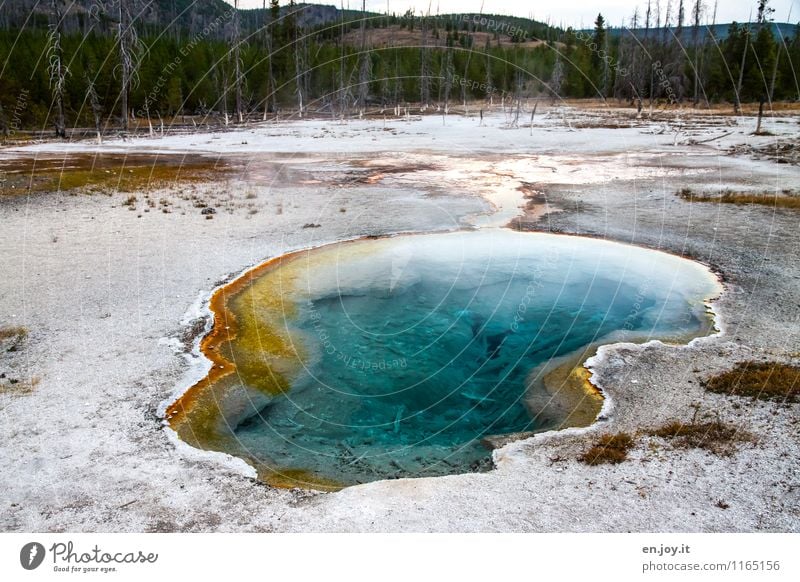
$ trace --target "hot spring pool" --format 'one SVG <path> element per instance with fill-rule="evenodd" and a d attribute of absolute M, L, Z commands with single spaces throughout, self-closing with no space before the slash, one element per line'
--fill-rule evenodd
<path fill-rule="evenodd" d="M 255 465 L 261 478 L 276 485 L 333 488 L 386 478 L 444 475 L 491 468 L 490 437 L 590 423 L 599 409 L 601 398 L 579 382 L 550 386 L 543 381 L 551 363 L 607 341 L 686 340 L 707 333 L 711 325 L 705 303 L 721 291 L 716 278 L 702 265 L 664 253 L 594 239 L 500 230 L 405 236 L 340 243 L 281 257 L 252 271 L 217 292 L 210 303 L 215 315 L 214 330 L 202 341 L 202 350 L 214 364 L 210 373 L 167 410 L 171 425 L 183 439 L 198 447 L 234 454 Z"/>

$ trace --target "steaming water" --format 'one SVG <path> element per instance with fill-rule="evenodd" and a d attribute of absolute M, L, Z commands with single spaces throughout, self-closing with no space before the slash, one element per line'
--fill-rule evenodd
<path fill-rule="evenodd" d="M 701 265 L 655 251 L 585 238 L 489 230 L 475 232 L 411 236 L 334 245 L 306 253 L 269 273 L 271 300 L 262 305 L 250 298 L 229 303 L 238 318 L 257 318 L 279 328 L 294 347 L 290 356 L 270 357 L 270 347 L 231 347 L 241 368 L 254 348 L 289 380 L 284 393 L 253 405 L 234 429 L 239 448 L 275 472 L 302 470 L 342 485 L 387 478 L 447 474 L 488 469 L 492 453 L 480 442 L 484 437 L 551 428 L 563 422 L 530 403 L 548 401 L 530 397 L 540 387 L 530 375 L 538 366 L 604 339 L 682 339 L 704 333 L 709 325 L 703 302 L 720 291 L 714 277 Z"/>

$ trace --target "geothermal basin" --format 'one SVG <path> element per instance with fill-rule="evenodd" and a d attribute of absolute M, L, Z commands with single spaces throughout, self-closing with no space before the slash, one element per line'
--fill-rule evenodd
<path fill-rule="evenodd" d="M 606 342 L 660 340 L 679 343 L 709 333 L 713 326 L 706 304 L 722 291 L 716 277 L 703 265 L 658 251 L 590 238 L 489 229 L 441 234 L 411 235 L 343 242 L 286 255 L 263 264 L 216 291 L 210 303 L 215 325 L 199 346 L 211 364 L 209 373 L 166 410 L 168 422 L 183 440 L 199 448 L 227 453 L 244 459 L 256 468 L 260 479 L 277 486 L 331 489 L 388 478 L 436 476 L 491 469 L 491 446 L 500 438 L 593 423 L 602 405 L 602 396 L 587 382 L 568 381 L 570 374 L 552 374 L 555 365 L 580 366 L 588 349 Z"/>

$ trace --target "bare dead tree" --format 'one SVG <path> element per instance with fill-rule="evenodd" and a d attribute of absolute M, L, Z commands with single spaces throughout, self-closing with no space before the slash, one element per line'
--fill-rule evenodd
<path fill-rule="evenodd" d="M 234 69 L 235 113 L 239 124 L 243 123 L 242 90 L 242 64 L 240 51 L 241 37 L 241 33 L 239 9 L 239 0 L 234 0 L 232 35 Z"/>
<path fill-rule="evenodd" d="M 521 113 L 522 96 L 524 85 L 524 81 L 522 71 L 518 70 L 517 69 L 515 77 L 515 90 L 514 94 L 515 106 L 515 111 L 513 120 L 511 126 L 515 128 L 519 128 L 519 120 Z"/>
<path fill-rule="evenodd" d="M 631 96 L 637 107 L 637 116 L 641 116 L 643 107 L 642 94 L 643 96 L 645 81 L 645 55 L 641 54 L 642 50 L 638 43 L 632 43 L 630 50 L 630 78 Z M 634 31 L 639 27 L 639 11 L 637 7 L 634 11 L 631 23 L 631 30 Z"/>
<path fill-rule="evenodd" d="M 302 119 L 305 108 L 306 82 L 307 66 L 306 55 L 307 39 L 300 25 L 299 25 L 293 17 L 291 20 L 294 37 L 293 37 L 295 73 L 295 91 L 297 96 L 298 110 L 298 114 Z"/>
<path fill-rule="evenodd" d="M 279 5 L 275 2 L 271 2 L 269 14 L 266 8 L 266 0 L 263 0 L 264 28 L 264 38 L 267 54 L 267 94 L 265 98 L 263 116 L 263 121 L 266 121 L 270 108 L 273 112 L 277 112 L 277 97 L 276 85 L 273 68 L 273 39 L 276 29 L 279 16 Z"/>
<path fill-rule="evenodd" d="M 139 84 L 138 73 L 141 55 L 141 43 L 134 24 L 133 15 L 135 8 L 135 0 L 115 0 L 117 4 L 117 13 L 118 19 L 116 31 L 116 36 L 119 58 L 119 62 L 115 70 L 119 74 L 121 81 L 120 93 L 121 113 L 121 121 L 124 132 L 128 130 L 129 114 L 128 102 L 130 90 Z"/>
<path fill-rule="evenodd" d="M 343 121 L 348 111 L 348 98 L 349 88 L 346 76 L 346 52 L 345 37 L 344 0 L 341 0 L 341 17 L 340 24 L 341 28 L 340 35 L 340 42 L 341 48 L 339 74 L 339 87 L 337 97 L 340 117 Z"/>
<path fill-rule="evenodd" d="M 101 127 L 102 123 L 102 115 L 103 109 L 96 91 L 94 80 L 88 72 L 85 73 L 86 93 L 86 101 L 88 101 L 93 117 L 98 145 L 102 143 L 102 131 Z"/>
<path fill-rule="evenodd" d="M 429 3 L 428 13 L 422 17 L 420 25 L 421 36 L 420 57 L 420 101 L 422 110 L 425 111 L 430 105 L 430 86 L 431 78 L 429 66 L 428 33 L 430 10 L 430 5 Z"/>
<path fill-rule="evenodd" d="M 778 33 L 779 44 L 778 43 L 773 70 L 769 87 L 768 100 L 771 106 L 773 99 L 775 86 L 777 80 L 778 72 L 782 49 L 787 49 L 787 57 L 788 55 L 788 50 L 786 46 L 786 39 L 779 28 Z M 793 6 L 790 6 L 789 13 L 786 21 L 791 23 L 791 15 Z"/>
<path fill-rule="evenodd" d="M 652 50 L 654 50 L 654 43 L 651 42 L 650 35 L 652 12 L 652 0 L 648 0 L 645 19 L 645 26 L 644 47 L 646 52 L 649 53 L 649 61 L 653 60 Z M 649 81 L 649 86 L 648 91 L 650 115 L 652 115 L 652 111 L 654 102 L 655 82 L 655 72 L 652 66 L 648 68 L 650 69 Z"/>
<path fill-rule="evenodd" d="M 366 11 L 365 0 L 362 0 L 362 15 L 360 37 L 359 71 L 358 90 L 358 101 L 359 115 L 363 116 L 366 110 L 369 97 L 370 84 L 372 77 L 372 65 L 371 52 L 367 49 L 366 34 Z"/>
<path fill-rule="evenodd" d="M 745 44 L 742 55 L 742 59 L 739 72 L 739 76 L 736 88 L 734 92 L 734 112 L 736 115 L 740 115 L 742 111 L 741 102 L 741 92 L 742 90 L 744 77 L 743 77 L 746 64 L 747 55 L 749 48 L 751 31 L 752 15 L 752 11 L 749 17 L 747 26 L 744 32 L 745 40 Z"/>
<path fill-rule="evenodd" d="M 465 113 L 467 113 L 467 88 L 469 84 L 466 81 L 469 76 L 469 69 L 473 52 L 471 44 L 468 47 L 464 68 L 464 73 L 462 77 L 465 81 L 466 82 L 461 83 L 462 95 L 462 101 Z M 468 21 L 467 39 L 469 43 L 472 43 L 472 35 L 474 18 Z M 484 7 L 484 0 L 482 0 L 480 8 L 479 15 L 482 15 Z"/>
<path fill-rule="evenodd" d="M 487 89 L 487 94 L 486 99 L 488 103 L 489 107 L 493 106 L 493 95 L 492 62 L 491 56 L 489 51 L 490 47 L 490 36 L 487 35 L 485 50 L 486 61 L 485 74 L 485 82 Z"/>
<path fill-rule="evenodd" d="M 553 103 L 560 99 L 565 74 L 564 73 L 564 68 L 560 53 L 557 52 L 556 59 L 551 76 L 549 84 Z"/>
<path fill-rule="evenodd" d="M 444 104 L 443 116 L 446 116 L 449 112 L 449 106 L 450 94 L 454 78 L 453 56 L 452 49 L 448 47 L 444 61 L 443 82 Z"/>
<path fill-rule="evenodd" d="M 53 97 L 53 105 L 55 109 L 55 132 L 57 137 L 66 138 L 66 132 L 64 110 L 64 97 L 66 78 L 70 71 L 63 61 L 63 52 L 61 44 L 63 18 L 58 0 L 51 0 L 51 14 L 52 20 L 48 36 L 48 46 L 47 51 L 49 82 Z"/>
<path fill-rule="evenodd" d="M 693 40 L 694 60 L 694 79 L 693 102 L 693 106 L 697 108 L 700 98 L 701 68 L 700 59 L 703 52 L 704 43 L 701 43 L 699 38 L 702 14 L 704 9 L 702 0 L 695 0 L 693 11 L 693 31 L 692 36 Z"/>
<path fill-rule="evenodd" d="M 629 52 L 629 43 L 624 34 L 624 24 L 623 24 L 621 37 L 618 50 L 618 59 L 623 68 L 628 64 L 630 59 Z M 614 97 L 619 100 L 623 99 L 627 90 L 625 79 L 626 75 L 620 74 L 615 76 L 614 93 Z"/>

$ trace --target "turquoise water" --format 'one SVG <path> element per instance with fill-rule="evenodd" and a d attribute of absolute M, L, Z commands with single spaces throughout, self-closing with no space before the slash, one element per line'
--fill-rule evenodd
<path fill-rule="evenodd" d="M 361 247 L 343 246 L 330 266 L 309 268 L 306 279 L 298 285 L 295 312 L 284 322 L 310 353 L 291 383 L 291 389 L 236 427 L 236 438 L 253 456 L 276 468 L 301 468 L 344 485 L 396 477 L 443 475 L 490 468 L 491 451 L 480 442 L 484 437 L 551 428 L 531 406 L 530 391 L 536 388 L 530 373 L 544 363 L 609 337 L 644 339 L 698 334 L 704 327 L 703 299 L 714 291 L 715 281 L 701 266 L 660 253 L 588 239 L 503 232 L 488 235 L 482 232 L 410 237 L 360 243 Z"/>

